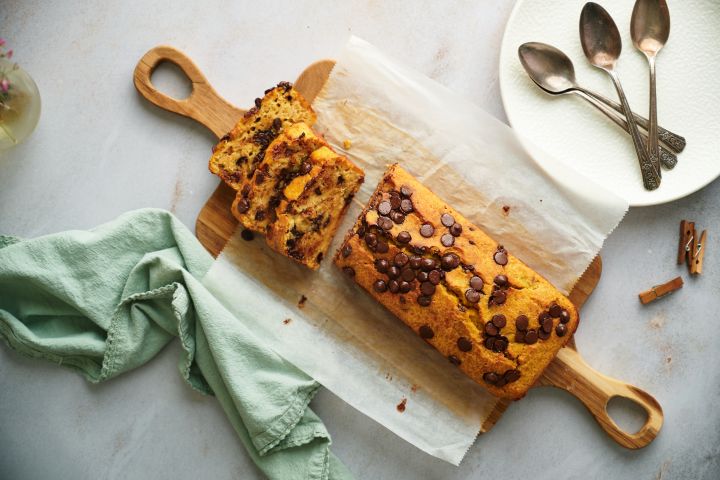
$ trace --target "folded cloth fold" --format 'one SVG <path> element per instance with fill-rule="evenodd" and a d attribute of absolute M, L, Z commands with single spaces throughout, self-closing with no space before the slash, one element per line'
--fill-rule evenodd
<path fill-rule="evenodd" d="M 147 363 L 174 337 L 179 338 L 184 354 L 178 363 L 181 375 L 191 387 L 205 394 L 215 395 L 254 462 L 269 479 L 327 479 L 352 478 L 349 472 L 330 451 L 330 437 L 321 420 L 307 407 L 320 385 L 262 343 L 239 319 L 225 309 L 200 283 L 213 260 L 187 228 L 166 210 L 145 209 L 130 212 L 90 231 L 69 231 L 28 240 L 0 235 L 0 336 L 14 349 L 27 356 L 45 359 L 79 371 L 92 383 L 102 382 Z"/>

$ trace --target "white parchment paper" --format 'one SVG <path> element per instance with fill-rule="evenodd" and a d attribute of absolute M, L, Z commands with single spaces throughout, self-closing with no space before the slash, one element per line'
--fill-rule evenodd
<path fill-rule="evenodd" d="M 387 165 L 397 162 L 420 179 L 424 184 L 566 293 L 600 250 L 603 241 L 627 211 L 626 202 L 548 156 L 530 159 L 509 127 L 436 82 L 395 62 L 361 39 L 351 37 L 329 79 L 313 105 L 318 114 L 318 128 L 338 151 L 348 139 L 352 146 L 345 153 L 366 172 L 366 180 L 342 224 L 331 249 L 332 254 L 370 196 Z M 458 465 L 498 401 L 456 369 L 357 286 L 326 261 L 318 272 L 311 272 L 270 251 L 261 239 L 243 241 L 237 231 L 203 282 L 232 311 L 282 355 L 354 407 L 425 452 Z"/>

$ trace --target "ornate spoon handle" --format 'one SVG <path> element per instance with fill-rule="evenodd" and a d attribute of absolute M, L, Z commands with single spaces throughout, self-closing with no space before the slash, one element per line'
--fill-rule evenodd
<path fill-rule="evenodd" d="M 583 92 L 575 91 L 577 95 L 584 99 L 599 110 L 611 120 L 623 129 L 626 133 L 630 133 L 625 117 L 615 111 L 599 101 L 595 98 L 588 95 Z M 659 150 L 659 157 L 661 162 L 667 169 L 671 169 L 675 167 L 678 160 L 676 155 L 667 149 L 660 145 Z M 647 142 L 647 137 L 641 131 L 641 137 Z"/>
<path fill-rule="evenodd" d="M 670 149 L 676 153 L 681 153 L 684 149 L 686 145 L 686 141 L 684 137 L 658 126 L 658 136 L 661 141 L 667 145 Z M 592 97 L 605 104 L 619 113 L 624 114 L 622 107 L 620 104 L 597 93 L 580 87 L 578 90 Z M 648 119 L 637 114 L 633 113 L 634 119 L 637 124 L 646 130 L 649 130 L 650 123 Z"/>

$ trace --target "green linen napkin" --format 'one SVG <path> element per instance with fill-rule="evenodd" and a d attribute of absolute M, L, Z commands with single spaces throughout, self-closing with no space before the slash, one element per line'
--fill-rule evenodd
<path fill-rule="evenodd" d="M 321 420 L 307 407 L 320 385 L 264 345 L 239 319 L 230 314 L 200 283 L 213 260 L 194 237 L 169 211 L 145 209 L 127 213 L 90 231 L 70 231 L 27 240 L 0 235 L 0 336 L 14 349 L 27 356 L 45 359 L 79 371 L 92 383 L 104 381 L 149 362 L 173 337 L 179 337 L 184 353 L 178 364 L 181 375 L 193 389 L 216 396 L 255 464 L 272 479 L 329 479 L 352 478 L 349 472 L 329 450 L 330 437 Z"/>

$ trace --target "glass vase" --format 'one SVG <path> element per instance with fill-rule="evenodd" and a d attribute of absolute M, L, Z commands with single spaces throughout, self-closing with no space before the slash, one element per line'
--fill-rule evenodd
<path fill-rule="evenodd" d="M 7 81 L 7 92 L 0 91 L 0 150 L 8 149 L 20 143 L 32 133 L 38 123 L 41 107 L 40 95 L 36 84 L 27 72 L 13 62 L 3 58 L 0 62 L 0 71 L 4 71 Z"/>

